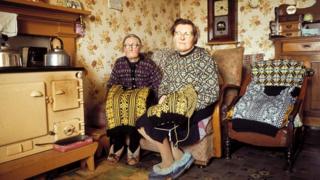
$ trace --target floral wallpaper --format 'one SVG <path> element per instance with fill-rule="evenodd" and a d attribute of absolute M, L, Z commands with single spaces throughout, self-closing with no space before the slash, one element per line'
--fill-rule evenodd
<path fill-rule="evenodd" d="M 123 37 L 129 33 L 134 33 L 141 37 L 143 42 L 143 51 L 148 51 L 172 46 L 171 36 L 169 32 L 169 29 L 175 19 L 179 17 L 191 19 L 200 29 L 200 38 L 197 45 L 204 47 L 212 53 L 217 49 L 223 49 L 236 46 L 234 45 L 207 45 L 207 0 L 138 0 L 122 0 L 122 9 L 121 11 L 108 8 L 108 0 L 80 0 L 85 10 L 91 11 L 91 15 L 83 19 L 86 25 L 85 36 L 78 38 L 77 45 L 77 64 L 86 68 L 86 72 L 84 84 L 86 88 L 85 93 L 86 112 L 89 113 L 95 105 L 102 103 L 105 92 L 104 87 L 109 77 L 114 63 L 117 58 L 123 55 L 121 47 Z M 316 0 L 260 0 L 260 5 L 256 8 L 249 7 L 248 0 L 238 0 L 238 40 L 241 45 L 245 47 L 245 54 L 264 54 L 264 59 L 274 58 L 274 50 L 272 42 L 269 39 L 269 22 L 274 19 L 274 8 L 282 4 L 295 4 L 307 7 Z"/>
<path fill-rule="evenodd" d="M 274 48 L 272 43 L 269 39 L 269 22 L 274 20 L 274 8 L 282 4 L 296 4 L 298 8 L 303 8 L 308 7 L 314 4 L 316 0 L 260 0 L 259 6 L 256 8 L 250 8 L 248 0 L 238 0 L 238 40 L 241 45 L 245 47 L 245 54 L 264 54 L 264 59 L 269 59 L 274 57 Z M 180 0 L 180 15 L 182 18 L 186 18 L 190 19 L 199 27 L 200 31 L 200 40 L 198 41 L 198 45 L 204 47 L 212 52 L 217 49 L 222 49 L 234 46 L 236 45 L 217 45 L 211 46 L 207 45 L 207 0 Z"/>

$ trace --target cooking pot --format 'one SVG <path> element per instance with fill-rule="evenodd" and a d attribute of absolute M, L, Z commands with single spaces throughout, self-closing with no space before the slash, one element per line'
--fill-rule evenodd
<path fill-rule="evenodd" d="M 20 53 L 9 49 L 7 46 L 1 46 L 0 53 L 0 67 L 20 67 L 22 66 L 22 62 L 21 58 Z"/>
<path fill-rule="evenodd" d="M 70 57 L 63 49 L 63 43 L 61 39 L 57 37 L 52 37 L 50 41 L 50 44 L 51 50 L 46 54 L 45 55 L 44 65 L 47 66 L 70 66 Z M 53 47 L 53 41 L 55 40 L 59 40 L 60 44 L 60 46 Z"/>

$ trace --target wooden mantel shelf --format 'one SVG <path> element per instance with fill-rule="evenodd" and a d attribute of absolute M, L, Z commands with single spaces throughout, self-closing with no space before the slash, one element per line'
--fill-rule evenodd
<path fill-rule="evenodd" d="M 72 22 L 76 21 L 79 17 L 80 16 L 85 16 L 90 15 L 90 11 L 76 9 L 63 7 L 61 6 L 57 6 L 42 2 L 35 2 L 23 0 L 2 0 L 0 3 L 0 11 L 15 13 L 22 16 L 24 15 L 27 16 L 36 16 L 46 18 L 46 19 L 57 20 L 65 22 Z"/>
<path fill-rule="evenodd" d="M 57 6 L 42 2 L 37 2 L 22 0 L 2 0 L 3 3 L 13 4 L 23 6 L 28 6 L 36 8 L 47 9 L 47 10 L 58 11 L 74 14 L 90 15 L 90 11 L 76 9 L 63 7 L 61 6 Z"/>

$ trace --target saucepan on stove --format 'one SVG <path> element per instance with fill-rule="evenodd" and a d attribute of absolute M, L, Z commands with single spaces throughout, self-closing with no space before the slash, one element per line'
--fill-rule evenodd
<path fill-rule="evenodd" d="M 20 67 L 22 66 L 22 62 L 21 57 L 19 52 L 12 50 L 10 50 L 8 46 L 2 45 L 1 44 L 0 55 L 0 67 Z"/>
<path fill-rule="evenodd" d="M 70 66 L 70 56 L 64 51 L 63 46 L 63 42 L 60 38 L 56 37 L 52 37 L 50 41 L 51 50 L 46 54 L 45 53 L 45 58 L 44 65 L 47 66 Z M 58 41 L 60 43 L 56 44 L 58 43 L 54 43 Z"/>

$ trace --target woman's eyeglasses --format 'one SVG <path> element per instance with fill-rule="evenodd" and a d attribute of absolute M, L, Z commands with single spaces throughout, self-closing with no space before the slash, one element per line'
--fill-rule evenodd
<path fill-rule="evenodd" d="M 190 32 L 185 32 L 175 31 L 174 34 L 174 36 L 177 36 L 182 37 L 182 36 L 186 38 L 189 38 L 194 35 Z"/>
<path fill-rule="evenodd" d="M 124 44 L 124 48 L 128 48 L 127 49 L 131 48 L 135 48 L 135 49 L 140 47 L 140 44 Z"/>

